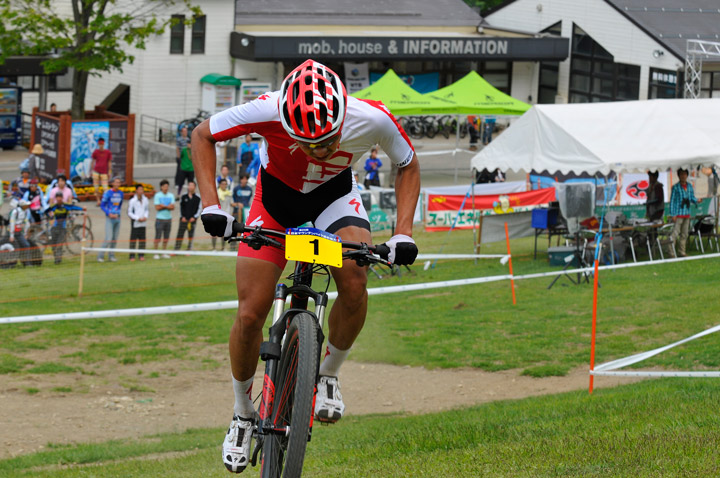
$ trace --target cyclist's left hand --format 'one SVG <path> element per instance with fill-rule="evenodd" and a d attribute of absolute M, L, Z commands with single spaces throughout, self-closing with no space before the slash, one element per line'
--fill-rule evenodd
<path fill-rule="evenodd" d="M 413 239 L 407 235 L 399 234 L 394 236 L 384 244 L 390 249 L 388 259 L 391 264 L 400 265 L 410 265 L 414 263 L 418 253 L 418 249 Z"/>

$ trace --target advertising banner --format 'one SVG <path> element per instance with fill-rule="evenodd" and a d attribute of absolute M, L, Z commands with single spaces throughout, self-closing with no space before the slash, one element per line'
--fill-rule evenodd
<path fill-rule="evenodd" d="M 59 119 L 40 115 L 36 115 L 35 120 L 35 143 L 39 143 L 43 148 L 43 154 L 39 155 L 40 161 L 38 165 L 39 174 L 42 180 L 49 182 L 54 178 L 58 167 L 58 158 L 60 123 Z"/>
<path fill-rule="evenodd" d="M 113 177 L 119 177 L 122 184 L 126 184 L 127 152 L 127 141 L 128 123 L 124 120 L 120 121 L 109 121 L 109 143 L 108 147 L 112 154 L 112 169 Z"/>
<path fill-rule="evenodd" d="M 464 229 L 472 228 L 478 224 L 480 216 L 507 214 L 530 211 L 536 207 L 545 205 L 556 200 L 554 187 L 531 191 L 506 194 L 478 196 L 465 198 L 465 195 L 439 195 L 429 194 L 425 220 L 425 226 L 428 231 L 450 230 L 457 217 L 455 228 Z"/>
<path fill-rule="evenodd" d="M 243 81 L 240 90 L 240 94 L 239 103 L 242 104 L 253 100 L 257 98 L 263 94 L 271 91 L 271 84 L 268 82 L 257 82 Z"/>
<path fill-rule="evenodd" d="M 110 137 L 110 127 L 108 121 L 78 121 L 72 123 L 71 132 L 70 170 L 68 173 L 70 178 L 77 177 L 86 178 L 90 177 L 91 173 L 92 154 L 97 148 L 97 143 L 98 139 L 103 138 L 106 142 L 104 147 L 112 152 L 112 140 Z M 114 153 L 111 166 L 113 175 L 120 172 L 116 167 Z M 122 173 L 124 177 L 124 168 Z"/>
<path fill-rule="evenodd" d="M 647 190 L 649 186 L 648 175 L 644 173 L 624 173 L 621 177 L 620 205 L 626 205 L 645 204 L 647 199 Z M 663 184 L 665 197 L 663 201 L 668 202 L 670 198 L 669 176 L 667 172 L 659 172 L 657 181 Z"/>
<path fill-rule="evenodd" d="M 345 84 L 348 95 L 361 90 L 369 86 L 370 85 L 368 64 L 367 62 L 361 63 L 345 62 Z"/>

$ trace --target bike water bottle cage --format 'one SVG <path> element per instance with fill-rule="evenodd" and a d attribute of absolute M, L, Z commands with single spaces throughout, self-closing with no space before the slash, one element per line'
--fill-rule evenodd
<path fill-rule="evenodd" d="M 336 135 L 340 130 L 344 121 L 346 113 L 347 95 L 343 84 L 337 74 L 322 64 L 312 60 L 307 60 L 295 69 L 286 77 L 281 86 L 280 95 L 278 106 L 282 125 L 290 137 L 297 141 L 314 144 L 320 143 Z"/>

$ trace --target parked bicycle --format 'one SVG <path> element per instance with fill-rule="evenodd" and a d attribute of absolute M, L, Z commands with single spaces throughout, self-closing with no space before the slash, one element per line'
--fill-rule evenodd
<path fill-rule="evenodd" d="M 192 134 L 193 129 L 199 125 L 203 121 L 211 116 L 209 112 L 200 109 L 194 117 L 183 120 L 178 123 L 176 135 L 180 135 L 181 128 L 187 127 L 188 131 L 188 137 Z"/>
<path fill-rule="evenodd" d="M 260 456 L 262 478 L 300 478 L 307 444 L 312 435 L 313 415 L 320 358 L 324 336 L 322 331 L 330 277 L 329 266 L 341 267 L 343 260 L 354 260 L 360 267 L 377 263 L 389 265 L 386 259 L 390 251 L 386 245 L 373 246 L 363 243 L 343 242 L 336 236 L 314 228 L 302 228 L 288 229 L 287 233 L 255 227 L 249 227 L 236 221 L 233 225 L 233 234 L 244 234 L 228 240 L 233 242 L 242 241 L 257 251 L 263 247 L 276 247 L 284 250 L 287 258 L 296 261 L 294 272 L 287 278 L 293 282 L 289 287 L 281 283 L 276 286 L 272 323 L 267 341 L 261 344 L 260 358 L 266 362 L 264 380 L 257 411 L 259 419 L 256 429 L 251 464 L 255 467 Z M 315 273 L 327 276 L 325 292 L 316 291 L 311 287 Z M 315 303 L 314 313 L 308 309 L 309 298 Z M 290 308 L 285 310 L 287 297 L 290 297 Z M 277 240 L 285 238 L 285 245 Z"/>

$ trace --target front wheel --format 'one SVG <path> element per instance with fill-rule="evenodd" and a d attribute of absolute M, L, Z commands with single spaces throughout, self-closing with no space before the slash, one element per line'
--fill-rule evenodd
<path fill-rule="evenodd" d="M 310 314 L 300 313 L 294 317 L 287 332 L 278 370 L 277 387 L 275 391 L 274 408 L 272 415 L 272 422 L 275 429 L 290 428 L 287 435 L 272 434 L 265 436 L 263 450 L 261 477 L 266 478 L 300 478 L 310 430 L 310 421 L 312 417 L 318 359 L 317 322 Z"/>
<path fill-rule="evenodd" d="M 80 255 L 82 248 L 82 240 L 84 236 L 86 240 L 85 247 L 91 248 L 93 244 L 93 235 L 91 229 L 86 226 L 79 224 L 75 224 L 67 234 L 66 247 L 69 253 L 73 255 Z"/>

